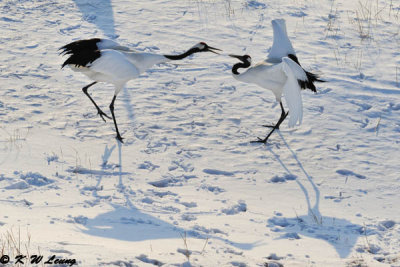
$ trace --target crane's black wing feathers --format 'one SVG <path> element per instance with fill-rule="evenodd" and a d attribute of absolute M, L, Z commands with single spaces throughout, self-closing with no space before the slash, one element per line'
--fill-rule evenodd
<path fill-rule="evenodd" d="M 77 67 L 86 67 L 101 56 L 101 52 L 98 50 L 79 50 L 79 52 L 73 52 L 66 61 L 62 64 L 62 68 L 66 65 L 70 65 L 68 64 L 74 65 Z"/>
<path fill-rule="evenodd" d="M 69 54 L 74 54 L 79 53 L 82 51 L 86 51 L 90 50 L 94 51 L 99 49 L 98 48 L 97 43 L 101 41 L 101 39 L 99 38 L 91 38 L 93 39 L 88 39 L 75 41 L 68 44 L 60 48 L 59 50 L 63 50 L 59 53 L 64 55 Z"/>

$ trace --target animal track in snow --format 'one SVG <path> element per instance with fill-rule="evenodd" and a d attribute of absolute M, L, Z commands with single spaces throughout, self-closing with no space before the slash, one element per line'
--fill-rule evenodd
<path fill-rule="evenodd" d="M 224 209 L 220 210 L 223 211 L 221 212 L 227 215 L 233 215 L 237 214 L 241 212 L 246 212 L 247 210 L 247 206 L 245 202 L 243 201 L 238 201 L 238 204 L 234 205 L 229 208 Z"/>
<path fill-rule="evenodd" d="M 270 182 L 275 183 L 283 183 L 287 181 L 297 180 L 297 176 L 292 174 L 286 174 L 282 176 L 280 176 L 276 175 L 270 179 Z"/>
<path fill-rule="evenodd" d="M 372 105 L 365 103 L 360 103 L 353 100 L 350 100 L 349 102 L 359 107 L 360 108 L 356 111 L 360 112 L 368 110 L 372 108 Z"/>
<path fill-rule="evenodd" d="M 225 192 L 225 190 L 217 186 L 207 185 L 202 185 L 201 188 L 210 192 L 215 193 L 213 194 L 218 194 L 224 192 Z"/>
<path fill-rule="evenodd" d="M 353 176 L 359 179 L 366 179 L 366 176 L 355 173 L 352 171 L 344 169 L 338 169 L 340 170 L 336 170 L 336 174 L 337 173 L 344 176 Z"/>
<path fill-rule="evenodd" d="M 203 172 L 207 174 L 215 175 L 232 176 L 235 174 L 232 172 L 220 170 L 212 169 L 203 169 Z"/>

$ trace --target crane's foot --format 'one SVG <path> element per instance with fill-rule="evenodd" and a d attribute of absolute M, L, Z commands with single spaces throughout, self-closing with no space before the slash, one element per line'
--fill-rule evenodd
<path fill-rule="evenodd" d="M 262 143 L 266 144 L 266 143 L 268 139 L 269 138 L 266 138 L 262 139 L 258 137 L 257 136 L 258 140 L 250 141 L 250 143 Z"/>
<path fill-rule="evenodd" d="M 266 124 L 268 125 L 262 125 L 262 127 L 266 127 L 271 128 L 279 129 L 279 125 L 274 125 L 270 124 L 272 125 Z"/>
<path fill-rule="evenodd" d="M 110 117 L 99 108 L 97 111 L 98 111 L 98 115 L 101 117 L 104 122 L 106 122 L 105 118 L 104 117 L 108 118 L 109 119 L 113 119 Z"/>
<path fill-rule="evenodd" d="M 116 138 L 120 143 L 124 143 L 123 140 L 123 139 L 119 133 L 118 132 Z"/>

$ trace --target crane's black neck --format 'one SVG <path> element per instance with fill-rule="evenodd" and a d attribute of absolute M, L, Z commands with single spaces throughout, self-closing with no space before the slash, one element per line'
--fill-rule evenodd
<path fill-rule="evenodd" d="M 180 60 L 185 58 L 197 52 L 200 52 L 198 48 L 192 48 L 190 49 L 184 53 L 183 54 L 175 55 L 165 55 L 163 56 L 171 60 Z"/>
<path fill-rule="evenodd" d="M 288 54 L 288 57 L 295 62 L 300 66 L 301 66 L 301 65 L 298 60 L 297 56 L 293 54 Z"/>
<path fill-rule="evenodd" d="M 250 62 L 246 61 L 245 62 L 241 62 L 236 64 L 232 67 L 232 73 L 236 75 L 239 75 L 240 73 L 238 71 L 239 68 L 246 68 L 250 67 L 251 63 L 250 65 Z"/>

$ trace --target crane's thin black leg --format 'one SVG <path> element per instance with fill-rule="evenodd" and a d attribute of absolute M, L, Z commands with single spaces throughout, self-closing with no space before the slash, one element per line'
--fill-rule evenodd
<path fill-rule="evenodd" d="M 111 103 L 109 107 L 110 107 L 110 109 L 114 123 L 117 135 L 116 138 L 122 143 L 123 143 L 123 139 L 120 134 L 118 128 L 117 123 L 115 118 L 114 109 L 114 104 L 116 97 L 116 95 L 114 95 L 114 96 Z"/>
<path fill-rule="evenodd" d="M 268 139 L 271 135 L 276 129 L 279 129 L 280 124 L 284 121 L 287 116 L 289 112 L 285 112 L 284 108 L 282 104 L 282 102 L 280 102 L 281 109 L 282 111 L 281 116 L 276 125 L 272 127 L 272 129 L 270 133 L 263 139 L 262 139 L 258 137 L 258 140 L 254 141 L 251 141 L 251 143 L 266 143 Z"/>
<path fill-rule="evenodd" d="M 281 116 L 278 122 L 276 123 L 278 124 L 272 125 L 262 125 L 263 127 L 274 128 L 279 129 L 279 125 L 281 124 L 288 114 L 289 113 L 285 113 L 282 102 L 280 102 L 281 111 Z"/>
<path fill-rule="evenodd" d="M 89 94 L 88 92 L 88 88 L 97 83 L 98 82 L 94 82 L 82 88 L 82 91 L 88 96 L 91 101 L 95 106 L 98 112 L 98 113 L 105 123 L 106 121 L 103 116 L 107 117 L 108 119 L 112 119 L 107 115 L 100 109 L 96 103 Z"/>
<path fill-rule="evenodd" d="M 287 116 L 289 112 L 286 112 L 286 114 L 282 103 L 283 102 L 280 102 L 281 110 L 281 116 L 276 126 L 276 129 L 279 129 L 280 124 L 284 121 Z"/>

